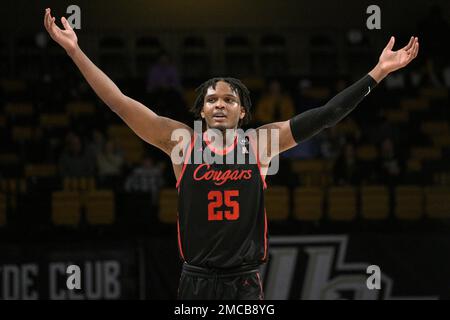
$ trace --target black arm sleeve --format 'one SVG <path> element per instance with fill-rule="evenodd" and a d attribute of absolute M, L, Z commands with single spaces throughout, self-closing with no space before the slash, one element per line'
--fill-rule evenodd
<path fill-rule="evenodd" d="M 324 106 L 308 110 L 290 119 L 290 126 L 292 134 L 296 142 L 299 143 L 309 138 L 318 133 L 322 130 L 333 126 L 348 115 L 378 83 L 368 74 L 329 100 Z"/>

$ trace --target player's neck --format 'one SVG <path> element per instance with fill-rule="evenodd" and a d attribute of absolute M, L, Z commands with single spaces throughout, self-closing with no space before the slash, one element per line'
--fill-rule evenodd
<path fill-rule="evenodd" d="M 220 149 L 225 148 L 233 144 L 235 140 L 237 132 L 236 133 L 236 128 L 232 129 L 226 129 L 220 130 L 221 135 L 223 139 L 221 143 L 220 140 L 216 140 L 215 138 L 211 138 L 212 135 L 208 135 L 208 130 L 205 131 L 203 137 L 209 144 L 215 148 L 219 148 Z"/>

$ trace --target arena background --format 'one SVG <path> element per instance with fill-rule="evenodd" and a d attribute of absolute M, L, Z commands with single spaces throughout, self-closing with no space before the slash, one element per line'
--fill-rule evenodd
<path fill-rule="evenodd" d="M 142 142 L 92 91 L 65 52 L 48 37 L 43 25 L 44 8 L 51 7 L 57 22 L 71 4 L 80 7 L 81 29 L 76 31 L 81 49 L 127 94 L 161 114 L 194 125 L 188 110 L 195 96 L 194 88 L 210 77 L 224 75 L 240 78 L 251 90 L 254 107 L 250 128 L 269 121 L 286 120 L 295 114 L 319 105 L 372 69 L 391 34 L 396 36 L 395 50 L 405 45 L 411 35 L 418 36 L 421 46 L 418 58 L 404 69 L 389 76 L 341 123 L 280 156 L 280 172 L 267 178 L 266 202 L 270 237 L 270 261 L 262 270 L 266 299 L 448 299 L 450 295 L 450 160 L 449 109 L 450 63 L 448 54 L 449 6 L 448 1 L 203 1 L 19 1 L 1 3 L 0 65 L 0 299 L 175 299 L 180 271 L 176 233 L 176 188 L 169 160 L 161 151 Z M 68 291 L 66 268 L 73 263 L 81 267 L 82 289 Z M 380 290 L 369 290 L 366 285 L 368 265 L 378 265 L 382 274 Z M 366 8 L 375 4 L 381 9 L 381 29 L 368 30 Z M 162 87 L 159 81 L 165 72 L 174 76 L 170 85 Z"/>

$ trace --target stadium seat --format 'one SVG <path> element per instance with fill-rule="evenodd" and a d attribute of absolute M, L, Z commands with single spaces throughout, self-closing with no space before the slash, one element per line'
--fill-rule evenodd
<path fill-rule="evenodd" d="M 65 177 L 63 181 L 63 189 L 66 191 L 85 191 L 94 190 L 96 189 L 96 185 L 95 178 L 91 177 Z"/>
<path fill-rule="evenodd" d="M 450 218 L 450 187 L 433 186 L 435 187 L 425 187 L 425 213 L 428 217 L 433 218 Z"/>
<path fill-rule="evenodd" d="M 331 220 L 335 220 L 348 221 L 353 220 L 356 216 L 356 191 L 354 187 L 346 186 L 335 186 L 329 188 L 328 193 L 328 215 Z"/>
<path fill-rule="evenodd" d="M 178 194 L 176 189 L 170 188 L 164 188 L 160 190 L 159 197 L 159 211 L 158 216 L 160 221 L 164 223 L 176 223 L 177 219 L 177 214 L 178 206 L 177 208 L 178 200 Z"/>
<path fill-rule="evenodd" d="M 363 218 L 373 220 L 377 220 L 386 219 L 389 214 L 389 194 L 387 188 L 384 186 L 362 186 L 361 189 L 361 214 Z"/>
<path fill-rule="evenodd" d="M 421 160 L 436 160 L 441 159 L 442 155 L 441 149 L 440 148 L 432 147 L 413 147 L 411 150 L 411 155 L 414 159 Z"/>
<path fill-rule="evenodd" d="M 327 173 L 328 169 L 327 162 L 323 160 L 294 160 L 291 165 L 291 169 L 293 173 L 297 174 L 300 180 L 302 185 L 309 186 L 324 186 L 327 182 L 327 178 L 331 177 Z"/>
<path fill-rule="evenodd" d="M 56 165 L 48 164 L 29 164 L 25 166 L 25 177 L 42 177 L 55 176 L 57 173 L 57 167 Z"/>
<path fill-rule="evenodd" d="M 289 204 L 289 190 L 287 187 L 279 186 L 273 186 L 266 189 L 265 194 L 265 206 L 268 219 L 273 221 L 284 220 L 288 218 L 290 205 Z"/>
<path fill-rule="evenodd" d="M 416 98 L 407 98 L 409 99 L 404 99 L 400 101 L 400 105 L 403 110 L 413 111 L 424 110 L 430 107 L 428 106 L 430 105 L 428 100 L 423 98 L 418 99 Z"/>
<path fill-rule="evenodd" d="M 425 88 L 421 88 L 419 91 L 419 95 L 422 97 L 434 99 L 447 99 L 448 97 L 448 90 L 445 88 L 431 87 L 427 87 Z"/>
<path fill-rule="evenodd" d="M 56 128 L 56 127 L 60 128 L 64 128 L 69 126 L 69 119 L 68 115 L 64 113 L 65 114 L 42 114 L 40 117 L 40 125 L 45 128 Z"/>
<path fill-rule="evenodd" d="M 293 214 L 295 219 L 302 221 L 318 221 L 322 217 L 323 199 L 323 189 L 318 187 L 299 187 L 294 190 L 293 196 L 294 204 Z"/>
<path fill-rule="evenodd" d="M 115 206 L 114 193 L 110 190 L 91 190 L 86 193 L 85 201 L 86 213 L 86 220 L 88 224 L 93 225 L 101 225 L 110 224 L 114 223 L 115 219 Z"/>
<path fill-rule="evenodd" d="M 420 186 L 408 185 L 403 185 L 395 188 L 395 208 L 394 210 L 396 218 L 403 220 L 416 220 L 420 218 L 423 214 L 423 203 L 424 197 L 423 190 Z"/>
<path fill-rule="evenodd" d="M 95 107 L 93 103 L 85 101 L 75 101 L 68 103 L 66 106 L 66 110 L 68 114 L 72 116 L 89 115 L 93 115 L 95 112 Z"/>
<path fill-rule="evenodd" d="M 371 161 L 376 159 L 378 154 L 377 148 L 375 146 L 371 145 L 365 145 L 357 148 L 356 153 L 359 159 L 363 160 L 364 161 Z"/>
<path fill-rule="evenodd" d="M 12 128 L 12 140 L 15 142 L 22 142 L 32 140 L 35 138 L 35 128 L 27 126 L 15 126 L 13 127 Z"/>
<path fill-rule="evenodd" d="M 30 103 L 8 103 L 5 107 L 5 113 L 9 116 L 17 117 L 20 116 L 32 116 L 33 114 L 33 105 Z"/>
<path fill-rule="evenodd" d="M 401 110 L 392 110 L 386 111 L 385 115 L 387 120 L 392 123 L 406 123 L 409 119 L 409 113 L 407 110 L 403 110 L 399 109 Z"/>
<path fill-rule="evenodd" d="M 74 191 L 56 191 L 52 193 L 52 221 L 54 225 L 77 226 L 80 221 L 80 214 L 81 206 L 79 193 Z"/>
<path fill-rule="evenodd" d="M 435 136 L 448 135 L 449 133 L 449 125 L 447 122 L 443 121 L 436 121 L 432 122 L 425 122 L 421 124 L 421 131 L 426 134 L 430 136 Z"/>

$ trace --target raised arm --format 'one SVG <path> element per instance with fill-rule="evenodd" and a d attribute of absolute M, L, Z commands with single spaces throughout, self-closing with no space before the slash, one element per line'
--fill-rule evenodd
<path fill-rule="evenodd" d="M 157 147 L 170 156 L 172 149 L 178 142 L 170 140 L 173 130 L 182 128 L 187 130 L 192 133 L 192 129 L 183 123 L 164 117 L 159 116 L 151 110 L 139 102 L 123 94 L 113 81 L 92 62 L 84 53 L 78 45 L 77 36 L 66 19 L 62 17 L 61 22 L 65 29 L 60 29 L 55 23 L 55 18 L 51 16 L 50 9 L 46 9 L 44 20 L 45 27 L 53 40 L 63 47 L 74 62 L 86 80 L 101 100 L 113 111 L 120 116 L 129 127 L 141 138 L 145 141 Z"/>
<path fill-rule="evenodd" d="M 392 37 L 380 56 L 378 64 L 366 75 L 358 81 L 342 91 L 335 96 L 323 106 L 305 111 L 289 120 L 264 125 L 258 128 L 257 131 L 263 129 L 279 129 L 279 145 L 278 152 L 273 152 L 270 149 L 270 138 L 267 144 L 267 149 L 259 152 L 266 152 L 271 158 L 282 152 L 291 148 L 305 140 L 315 135 L 324 129 L 335 125 L 349 114 L 371 91 L 376 85 L 390 73 L 406 66 L 417 56 L 419 48 L 418 37 L 412 37 L 407 45 L 398 51 L 392 51 L 396 39 Z"/>

